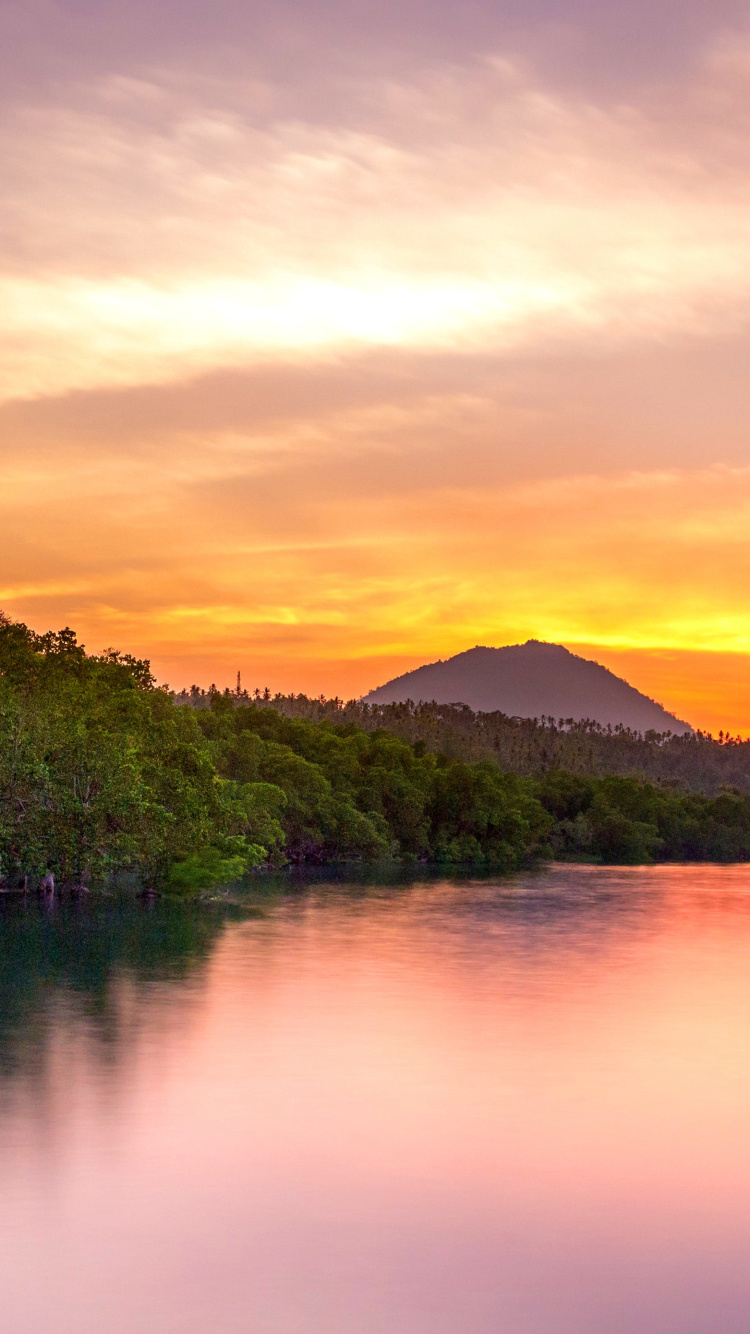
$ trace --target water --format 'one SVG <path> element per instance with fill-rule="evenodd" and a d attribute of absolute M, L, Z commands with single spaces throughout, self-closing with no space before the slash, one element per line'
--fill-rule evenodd
<path fill-rule="evenodd" d="M 750 1306 L 750 869 L 673 867 L 648 869 L 559 868 L 511 881 L 311 886 L 267 894 L 263 917 L 237 908 L 101 903 L 42 905 L 5 901 L 0 912 L 0 1327 L 9 1334 L 592 1334 L 748 1334 Z"/>

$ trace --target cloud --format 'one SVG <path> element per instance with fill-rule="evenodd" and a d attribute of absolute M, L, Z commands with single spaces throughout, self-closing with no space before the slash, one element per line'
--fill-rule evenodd
<path fill-rule="evenodd" d="M 129 492 L 103 477 L 101 491 L 62 506 L 52 487 L 23 506 L 11 494 L 0 513 L 9 551 L 0 602 L 37 622 L 64 606 L 108 641 L 116 629 L 159 654 L 235 648 L 261 656 L 270 644 L 285 643 L 291 660 L 298 658 L 302 634 L 306 661 L 293 668 L 301 688 L 316 659 L 371 657 L 376 654 L 439 656 L 479 640 L 498 642 L 528 636 L 617 647 L 749 650 L 746 599 L 750 557 L 750 471 L 735 468 L 560 479 L 501 487 L 433 486 L 427 476 L 408 487 L 373 486 L 366 493 L 357 469 L 312 459 L 305 468 L 295 456 L 273 474 L 192 480 L 179 476 Z"/>
<path fill-rule="evenodd" d="M 6 101 L 0 143 L 3 158 L 0 287 L 1 604 L 39 627 L 73 621 L 93 648 L 111 642 L 154 657 L 158 670 L 177 684 L 255 665 L 271 684 L 297 689 L 363 690 L 397 671 L 483 640 L 496 644 L 533 635 L 618 653 L 748 652 L 747 374 L 750 249 L 748 42 L 725 34 L 692 65 L 614 97 L 550 76 L 501 47 L 384 68 L 331 66 L 318 96 L 272 67 L 200 64 L 164 55 Z"/>
<path fill-rule="evenodd" d="M 164 382 L 214 368 L 295 357 L 309 361 L 369 347 L 500 352 L 574 336 L 623 342 L 744 328 L 750 295 L 750 225 L 747 149 L 738 129 L 748 117 L 743 79 L 727 80 L 727 61 L 742 62 L 744 47 L 725 44 L 707 58 L 690 83 L 628 105 L 607 107 L 545 91 L 528 70 L 503 58 L 423 72 L 413 84 L 371 81 L 337 127 L 264 116 L 258 88 L 225 88 L 204 78 L 191 87 L 173 71 L 153 71 L 80 89 L 60 106 L 16 106 L 3 131 L 6 209 L 0 294 L 4 315 L 0 394 L 7 399 L 90 387 Z"/>

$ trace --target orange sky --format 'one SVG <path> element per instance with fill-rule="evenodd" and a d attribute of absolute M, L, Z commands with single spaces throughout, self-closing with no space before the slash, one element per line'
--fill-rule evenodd
<path fill-rule="evenodd" d="M 296 10 L 293 49 L 266 28 L 225 41 L 240 9 L 218 6 L 215 29 L 169 35 L 170 0 L 161 0 L 164 31 L 146 41 L 147 11 L 136 4 L 127 42 L 105 20 L 80 50 L 49 47 L 47 65 L 15 28 L 22 77 L 10 74 L 0 110 L 4 226 L 0 283 L 0 607 L 40 629 L 72 623 L 91 650 L 110 644 L 148 656 L 172 686 L 232 682 L 239 667 L 247 685 L 355 695 L 412 666 L 482 643 L 498 645 L 534 637 L 562 642 L 608 665 L 696 726 L 750 733 L 750 460 L 747 443 L 750 282 L 750 33 L 696 5 L 692 46 L 666 23 L 647 59 L 584 5 L 570 6 L 568 40 L 555 39 L 555 4 L 538 2 L 527 19 L 441 34 L 386 7 L 383 22 L 402 34 L 373 47 L 363 29 L 316 47 L 315 6 Z"/>

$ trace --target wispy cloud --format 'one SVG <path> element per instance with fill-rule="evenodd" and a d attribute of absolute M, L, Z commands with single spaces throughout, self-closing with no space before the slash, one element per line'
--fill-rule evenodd
<path fill-rule="evenodd" d="M 750 297 L 750 190 L 744 141 L 746 46 L 725 42 L 708 56 L 690 81 L 630 105 L 603 107 L 543 90 L 530 72 L 503 59 L 487 59 L 467 68 L 439 68 L 410 85 L 374 82 L 359 92 L 347 122 L 335 127 L 258 116 L 259 93 L 199 80 L 195 89 L 164 71 L 76 90 L 72 105 L 16 108 L 4 131 L 6 214 L 0 294 L 4 315 L 0 391 L 7 398 L 89 386 L 159 382 L 212 367 L 294 356 L 316 358 L 360 346 L 423 349 L 533 346 L 577 332 L 598 339 L 662 338 L 684 331 L 701 334 L 744 324 Z"/>
<path fill-rule="evenodd" d="M 724 32 L 694 58 L 614 93 L 550 74 L 499 45 L 414 61 L 331 63 L 324 89 L 274 65 L 185 52 L 123 62 L 114 72 L 46 82 L 43 94 L 19 80 L 1 121 L 0 324 L 1 602 L 41 627 L 75 621 L 93 648 L 112 641 L 154 656 L 158 670 L 179 685 L 192 674 L 205 682 L 253 663 L 273 686 L 362 691 L 396 670 L 483 641 L 497 643 L 534 635 L 626 654 L 750 652 L 746 607 L 750 583 L 747 360 L 750 305 L 750 42 Z"/>

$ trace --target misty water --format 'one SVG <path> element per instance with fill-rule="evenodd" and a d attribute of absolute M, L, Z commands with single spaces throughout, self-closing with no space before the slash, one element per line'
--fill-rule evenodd
<path fill-rule="evenodd" d="M 243 901 L 190 906 L 108 899 L 0 904 L 0 1301 L 8 1334 L 431 1334 L 746 1334 L 750 1320 L 750 869 L 737 867 L 566 868 L 503 880 L 270 883 Z"/>

